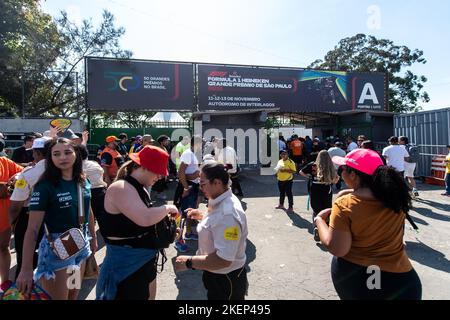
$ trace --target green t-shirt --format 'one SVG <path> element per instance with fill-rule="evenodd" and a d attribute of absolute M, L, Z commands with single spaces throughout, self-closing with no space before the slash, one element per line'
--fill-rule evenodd
<path fill-rule="evenodd" d="M 77 183 L 73 180 L 69 181 L 61 180 L 59 184 L 55 187 L 50 181 L 41 181 L 36 184 L 33 190 L 29 205 L 29 211 L 45 211 L 44 222 L 47 226 L 50 233 L 59 233 L 64 232 L 71 228 L 79 228 L 78 208 Z M 85 225 L 88 225 L 91 193 L 90 188 L 90 183 L 86 181 L 83 191 L 85 218 Z"/>

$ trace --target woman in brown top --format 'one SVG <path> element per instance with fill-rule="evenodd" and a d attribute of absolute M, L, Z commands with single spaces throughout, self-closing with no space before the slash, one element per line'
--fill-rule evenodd
<path fill-rule="evenodd" d="M 403 242 L 405 217 L 411 206 L 411 200 L 406 183 L 400 175 L 391 167 L 384 166 L 378 154 L 372 150 L 362 149 L 357 149 L 342 157 L 333 157 L 333 162 L 343 167 L 342 177 L 345 182 L 354 191 L 337 199 L 334 203 L 332 209 L 324 210 L 314 219 L 322 242 L 334 256 L 331 268 L 332 280 L 339 297 L 345 299 L 421 299 L 422 290 L 421 283 L 407 256 Z M 329 225 L 325 222 L 329 219 Z"/>

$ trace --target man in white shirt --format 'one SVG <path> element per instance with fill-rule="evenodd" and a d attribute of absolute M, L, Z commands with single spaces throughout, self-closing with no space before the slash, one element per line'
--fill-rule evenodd
<path fill-rule="evenodd" d="M 393 136 L 388 139 L 390 146 L 384 148 L 382 152 L 382 156 L 386 159 L 387 165 L 395 168 L 399 172 L 403 175 L 405 170 L 405 165 L 404 167 L 405 160 L 408 160 L 409 155 L 406 149 L 402 146 L 398 144 L 399 141 L 397 136 Z"/>
<path fill-rule="evenodd" d="M 348 147 L 347 148 L 347 153 L 348 153 L 358 148 L 358 145 L 354 142 L 352 137 L 348 137 L 347 140 Z"/>
<path fill-rule="evenodd" d="M 339 141 L 336 141 L 334 145 L 336 145 L 327 150 L 330 156 L 330 158 L 333 158 L 335 156 L 344 157 L 347 155 L 346 154 L 345 150 L 341 149 L 343 148 L 343 144 Z M 338 182 L 335 185 L 338 191 L 339 189 L 340 191 L 342 184 L 342 179 L 341 177 L 342 171 L 339 167 L 339 165 L 334 164 L 336 170 L 340 178 Z"/>
<path fill-rule="evenodd" d="M 33 158 L 35 162 L 35 166 L 30 166 L 26 168 L 18 175 L 13 192 L 10 198 L 9 216 L 11 224 L 15 224 L 14 233 L 14 237 L 16 253 L 17 265 L 15 279 L 19 274 L 21 269 L 23 248 L 25 233 L 27 229 L 29 216 L 28 213 L 28 203 L 34 187 L 45 170 L 45 158 L 48 151 L 48 145 L 47 141 L 52 140 L 47 137 L 34 139 L 32 146 Z M 36 242 L 36 249 L 37 249 L 43 234 L 42 227 Z M 36 267 L 37 263 L 37 254 L 35 253 L 33 260 L 33 266 Z"/>
<path fill-rule="evenodd" d="M 195 228 L 193 228 L 193 222 L 191 219 L 187 218 L 185 210 L 189 208 L 197 209 L 197 201 L 199 193 L 200 172 L 199 163 L 195 153 L 202 149 L 203 139 L 199 136 L 193 136 L 191 139 L 190 148 L 184 151 L 180 158 L 180 166 L 178 172 L 179 184 L 183 189 L 179 203 L 180 212 L 183 220 L 186 221 L 186 234 L 184 237 L 185 240 L 198 240 L 197 234 L 193 232 Z M 182 236 L 181 239 L 175 243 L 175 248 L 181 252 L 186 252 L 188 248 L 184 241 Z"/>
<path fill-rule="evenodd" d="M 217 148 L 218 146 L 217 153 L 215 156 L 217 162 L 224 164 L 227 169 L 228 173 L 230 174 L 230 178 L 232 183 L 231 187 L 232 191 L 235 195 L 239 197 L 243 197 L 242 189 L 238 179 L 238 168 L 236 151 L 232 147 L 227 145 L 227 139 L 223 139 L 217 143 Z"/>

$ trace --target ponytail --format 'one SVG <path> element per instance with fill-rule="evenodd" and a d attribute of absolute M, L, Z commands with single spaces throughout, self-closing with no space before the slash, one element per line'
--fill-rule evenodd
<path fill-rule="evenodd" d="M 370 188 L 375 197 L 383 203 L 387 207 L 393 210 L 397 213 L 403 212 L 407 215 L 412 205 L 412 199 L 407 185 L 402 175 L 391 166 L 379 166 L 372 177 L 372 184 Z"/>
<path fill-rule="evenodd" d="M 126 177 L 130 175 L 134 170 L 140 167 L 138 164 L 131 160 L 130 160 L 126 162 L 120 167 L 120 168 L 117 173 L 117 175 L 114 181 L 122 180 Z"/>
<path fill-rule="evenodd" d="M 402 212 L 407 214 L 412 206 L 412 199 L 409 193 L 409 189 L 403 177 L 391 166 L 381 166 L 377 168 L 373 175 L 366 174 L 347 166 L 348 173 L 352 171 L 359 176 L 361 187 L 366 187 L 370 189 L 376 199 L 383 203 L 384 206 L 391 209 L 396 213 Z"/>

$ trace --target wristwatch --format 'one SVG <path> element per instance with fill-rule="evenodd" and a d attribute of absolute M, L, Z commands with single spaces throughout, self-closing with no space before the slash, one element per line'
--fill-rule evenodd
<path fill-rule="evenodd" d="M 193 268 L 192 263 L 192 256 L 191 256 L 186 260 L 185 264 L 188 269 L 195 270 L 195 268 Z"/>

